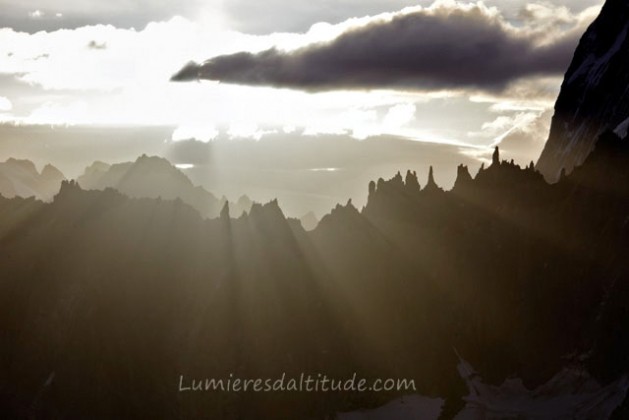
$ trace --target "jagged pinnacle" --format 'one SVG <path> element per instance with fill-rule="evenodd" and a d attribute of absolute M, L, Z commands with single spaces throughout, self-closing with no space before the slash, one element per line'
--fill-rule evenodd
<path fill-rule="evenodd" d="M 433 168 L 434 167 L 430 166 L 429 171 L 428 180 L 428 184 L 436 184 L 434 180 L 434 173 Z"/>
<path fill-rule="evenodd" d="M 421 190 L 420 189 L 420 185 L 417 178 L 416 172 L 408 170 L 406 174 L 405 181 L 405 185 L 407 189 L 408 190 L 412 192 Z"/>
<path fill-rule="evenodd" d="M 470 174 L 467 166 L 463 165 L 459 165 L 457 168 L 457 177 L 455 181 L 454 188 L 452 189 L 457 189 L 462 187 L 472 181 L 472 178 Z"/>
<path fill-rule="evenodd" d="M 371 181 L 370 181 L 368 189 L 369 195 L 371 195 L 375 193 L 376 191 L 376 184 L 373 180 Z"/>
<path fill-rule="evenodd" d="M 500 157 L 499 148 L 500 147 L 496 146 L 492 157 L 492 165 L 499 165 L 500 163 Z"/>
<path fill-rule="evenodd" d="M 430 166 L 429 171 L 427 184 L 425 188 L 424 187 L 424 191 L 432 191 L 441 190 L 439 186 L 436 183 L 434 179 L 434 173 L 433 168 L 434 167 Z"/>

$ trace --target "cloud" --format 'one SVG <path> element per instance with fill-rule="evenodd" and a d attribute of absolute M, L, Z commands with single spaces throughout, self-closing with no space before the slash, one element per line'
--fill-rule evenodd
<path fill-rule="evenodd" d="M 206 143 L 216 138 L 220 134 L 213 124 L 205 124 L 196 124 L 182 125 L 176 128 L 173 132 L 171 139 L 173 142 L 188 141 L 194 139 L 201 142 Z"/>
<path fill-rule="evenodd" d="M 154 0 L 0 0 L 0 27 L 10 27 L 17 30 L 33 33 L 41 30 L 72 29 L 87 25 L 104 24 L 111 24 L 119 28 L 142 28 L 152 21 L 168 20 L 176 15 L 197 21 L 209 19 L 225 23 L 231 29 L 250 34 L 267 34 L 275 32 L 304 32 L 315 22 L 325 22 L 336 23 L 357 16 L 373 15 L 410 6 L 429 5 L 434 0 L 264 0 L 180 0 L 176 1 Z M 530 1 L 526 0 L 486 0 L 487 4 L 495 5 L 514 13 Z M 565 5 L 574 11 L 602 1 L 600 0 L 552 0 L 552 3 Z M 34 20 L 29 14 L 38 10 L 42 15 Z"/>
<path fill-rule="evenodd" d="M 469 97 L 471 102 L 482 104 L 490 104 L 490 111 L 499 113 L 513 111 L 535 111 L 540 112 L 553 107 L 557 97 L 562 79 L 559 75 L 554 77 L 537 77 L 524 79 L 510 84 L 506 89 L 501 92 L 496 93 L 488 92 L 472 92 Z"/>
<path fill-rule="evenodd" d="M 44 13 L 43 14 L 40 10 L 36 10 L 29 13 L 29 16 L 34 19 L 38 19 L 43 17 Z"/>
<path fill-rule="evenodd" d="M 514 159 L 519 165 L 526 165 L 530 162 L 536 160 L 540 154 L 547 137 L 553 112 L 550 108 L 540 112 L 531 111 L 525 112 L 520 112 L 510 115 L 500 115 L 495 120 L 484 123 L 482 127 L 482 132 L 469 134 L 476 135 L 490 135 L 494 137 L 493 142 L 486 147 L 477 149 L 468 149 L 464 151 L 467 156 L 479 159 L 487 163 L 491 162 L 491 156 L 495 146 L 500 146 L 501 156 L 506 159 Z"/>
<path fill-rule="evenodd" d="M 12 103 L 8 98 L 1 96 L 0 97 L 0 112 L 2 112 L 11 111 L 13 107 Z"/>
<path fill-rule="evenodd" d="M 433 0 L 319 0 L 315 1 L 307 0 L 268 0 L 264 1 L 254 0 L 231 0 L 222 4 L 231 24 L 237 30 L 249 33 L 262 34 L 277 32 L 305 32 L 314 22 L 324 22 L 337 23 L 356 16 L 373 15 L 419 4 L 430 4 Z"/>
<path fill-rule="evenodd" d="M 522 78 L 501 91 L 462 87 L 447 89 L 415 91 L 391 90 L 334 90 L 312 94 L 302 90 L 264 88 L 222 83 L 169 83 L 168 79 L 186 61 L 246 51 L 254 55 L 275 46 L 278 52 L 293 52 L 317 45 L 332 45 L 345 33 L 389 22 L 400 16 L 422 13 L 439 15 L 435 7 L 426 9 L 417 8 L 373 17 L 354 18 L 339 24 L 318 23 L 302 34 L 278 33 L 266 36 L 254 36 L 226 30 L 200 21 L 178 18 L 148 24 L 142 30 L 124 29 L 110 25 L 100 25 L 50 32 L 25 33 L 6 28 L 0 30 L 0 95 L 10 98 L 13 109 L 0 112 L 0 120 L 18 124 L 168 126 L 167 132 L 158 141 L 195 138 L 212 144 L 218 139 L 264 138 L 285 128 L 292 138 L 303 140 L 329 133 L 362 140 L 377 136 L 390 136 L 421 141 L 487 146 L 508 130 L 482 133 L 482 125 L 502 115 L 510 117 L 521 112 L 541 112 L 552 107 L 561 81 L 561 75 Z M 496 10 L 485 7 L 476 20 L 493 22 L 511 38 L 526 40 L 536 46 L 553 45 L 568 35 L 577 37 L 588 22 L 587 15 L 537 9 L 528 16 L 517 17 L 517 9 L 509 9 L 515 2 Z M 442 11 L 471 17 L 474 6 L 448 8 L 442 5 Z M 50 7 L 25 0 L 31 11 L 40 8 L 45 14 L 42 22 L 53 14 Z M 84 6 L 77 0 L 75 8 L 63 7 L 64 19 Z M 102 51 L 89 48 L 91 41 L 107 45 Z M 114 7 L 118 0 L 113 1 L 95 7 Z"/>
<path fill-rule="evenodd" d="M 415 118 L 416 108 L 415 104 L 399 104 L 390 108 L 383 120 L 383 123 L 385 126 L 398 128 L 407 124 L 411 122 Z"/>
<path fill-rule="evenodd" d="M 547 110 L 539 114 L 529 113 L 519 113 L 514 117 L 512 127 L 499 139 L 498 146 L 509 154 L 514 156 L 531 155 L 531 160 L 535 159 L 538 155 L 531 152 L 540 152 L 546 140 L 551 119 L 553 114 L 552 110 Z"/>
<path fill-rule="evenodd" d="M 444 1 L 427 8 L 417 7 L 374 17 L 366 24 L 351 28 L 330 42 L 316 43 L 290 51 L 273 48 L 258 53 L 244 52 L 217 56 L 201 64 L 189 63 L 171 78 L 175 81 L 205 79 L 237 84 L 282 87 L 313 91 L 341 89 L 380 89 L 422 90 L 472 88 L 499 92 L 515 80 L 534 76 L 563 74 L 570 61 L 581 33 L 564 27 L 568 25 L 579 26 L 582 21 L 563 7 L 560 17 L 564 30 L 549 39 L 547 25 L 535 26 L 535 19 L 529 18 L 520 26 L 514 26 L 507 22 L 497 9 L 485 6 L 482 2 L 466 5 L 451 1 Z M 545 23 L 549 22 L 548 11 L 535 9 L 529 12 Z"/>
<path fill-rule="evenodd" d="M 87 44 L 87 48 L 89 49 L 98 50 L 103 50 L 107 49 L 107 43 L 105 42 L 100 42 L 93 40 L 92 40 Z"/>
<path fill-rule="evenodd" d="M 73 29 L 88 25 L 110 24 L 120 28 L 142 28 L 152 21 L 159 21 L 168 20 L 177 15 L 191 18 L 197 16 L 203 7 L 212 7 L 217 15 L 220 12 L 216 9 L 221 0 L 180 0 L 176 2 L 148 0 L 111 0 L 107 1 L 97 0 L 22 0 L 18 2 L 11 0 L 0 0 L 0 27 L 8 27 L 21 31 L 33 33 L 43 30 L 51 31 L 59 29 Z"/>

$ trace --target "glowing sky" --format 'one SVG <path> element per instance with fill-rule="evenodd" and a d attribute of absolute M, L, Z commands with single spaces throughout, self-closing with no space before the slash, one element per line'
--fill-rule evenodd
<path fill-rule="evenodd" d="M 259 139 L 271 133 L 293 133 L 297 136 L 345 134 L 361 140 L 372 136 L 391 135 L 421 141 L 467 145 L 482 158 L 490 146 L 498 144 L 523 162 L 536 158 L 543 144 L 565 66 L 581 34 L 600 10 L 601 0 L 527 2 L 518 0 L 481 2 L 380 0 L 268 0 L 188 0 L 167 2 L 147 0 L 24 0 L 19 2 L 0 0 L 0 121 L 5 124 L 50 125 L 172 126 L 171 142 L 193 138 L 206 143 L 219 136 Z M 190 61 L 200 63 L 222 60 L 211 69 L 213 81 L 174 83 L 169 78 Z M 256 61 L 254 67 L 234 63 L 229 54 L 249 52 Z M 254 54 L 273 48 L 283 61 L 279 65 Z M 357 67 L 348 67 L 347 51 L 356 52 Z M 358 77 L 363 62 L 370 62 L 369 73 Z M 402 20 L 414 23 L 411 29 L 400 30 Z M 306 74 L 311 80 L 302 84 L 300 76 Z"/>

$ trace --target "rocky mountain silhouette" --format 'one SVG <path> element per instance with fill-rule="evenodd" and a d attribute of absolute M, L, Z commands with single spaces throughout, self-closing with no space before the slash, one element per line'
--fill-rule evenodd
<path fill-rule="evenodd" d="M 11 158 L 0 164 L 0 195 L 10 198 L 17 197 L 33 197 L 45 201 L 50 201 L 59 190 L 61 183 L 65 178 L 63 174 L 52 165 L 46 165 L 39 173 L 34 163 L 28 160 L 20 160 Z"/>
<path fill-rule="evenodd" d="M 106 188 L 113 188 L 131 197 L 144 198 L 180 199 L 197 210 L 205 217 L 216 217 L 227 201 L 224 197 L 219 199 L 202 187 L 194 185 L 186 175 L 164 158 L 143 155 L 134 162 L 127 162 L 110 165 L 103 162 L 95 162 L 87 168 L 83 174 L 76 180 L 85 189 L 93 189 L 102 190 Z M 229 203 L 231 212 L 238 215 L 250 209 L 252 202 L 247 196 L 243 196 L 236 202 Z"/>
<path fill-rule="evenodd" d="M 592 150 L 598 136 L 607 130 L 619 129 L 619 134 L 625 137 L 629 126 L 629 3 L 623 0 L 607 0 L 599 16 L 591 25 L 581 39 L 571 64 L 566 73 L 556 105 L 549 138 L 537 164 L 537 168 L 549 181 L 557 181 L 563 167 L 569 172 L 582 163 Z"/>
<path fill-rule="evenodd" d="M 626 391 L 629 374 L 629 174 L 629 144 L 626 140 L 624 49 L 628 5 L 618 0 L 608 0 L 600 17 L 584 36 L 563 86 L 547 148 L 538 165 L 523 167 L 502 159 L 496 147 L 491 164 L 476 171 L 459 165 L 455 185 L 449 192 L 439 186 L 431 167 L 425 187 L 412 170 L 366 184 L 367 204 L 359 209 L 350 200 L 331 209 L 310 232 L 296 219 L 286 218 L 278 202 L 255 203 L 244 213 L 195 186 L 165 160 L 143 156 L 135 162 L 117 165 L 95 164 L 77 181 L 65 181 L 51 203 L 23 197 L 0 197 L 0 411 L 4 418 L 115 418 L 328 419 L 340 413 L 377 407 L 402 396 L 397 392 L 300 393 L 296 392 L 177 392 L 181 379 L 274 378 L 323 373 L 332 378 L 413 378 L 419 395 L 445 399 L 440 419 L 454 419 L 466 407 L 464 397 L 480 385 L 494 397 L 503 392 L 517 400 L 525 389 L 526 399 L 538 403 L 539 390 L 559 389 L 553 404 L 570 404 L 569 397 L 584 391 L 587 404 L 601 405 L 600 390 Z M 629 419 L 629 397 L 620 393 L 604 411 L 611 420 Z M 36 173 L 29 164 L 17 165 L 26 175 Z M 567 395 L 554 377 L 569 382 Z M 571 413 L 565 405 L 551 412 Z M 464 381 L 458 369 L 467 365 Z"/>
<path fill-rule="evenodd" d="M 231 216 L 225 204 L 216 218 L 206 219 L 181 199 L 130 198 L 112 189 L 84 191 L 77 182 L 65 182 L 53 202 L 0 198 L 0 263 L 7 274 L 0 283 L 2 384 L 0 406 L 7 419 L 54 413 L 59 417 L 213 416 L 223 418 L 323 418 L 337 412 L 380 405 L 395 394 L 248 394 L 212 393 L 195 396 L 175 393 L 178 377 L 272 377 L 303 372 L 323 372 L 334 377 L 413 377 L 419 393 L 447 398 L 442 418 L 452 417 L 462 408 L 466 387 L 457 372 L 455 348 L 492 384 L 514 375 L 533 389 L 568 365 L 579 364 L 604 385 L 629 372 L 629 340 L 619 332 L 629 328 L 627 269 L 629 196 L 629 147 L 614 132 L 606 132 L 584 164 L 552 186 L 531 166 L 524 168 L 501 159 L 497 149 L 492 164 L 472 177 L 466 167 L 459 167 L 455 189 L 444 192 L 432 178 L 422 189 L 414 172 L 370 184 L 368 204 L 359 210 L 350 201 L 331 210 L 312 232 L 305 231 L 298 220 L 285 218 L 277 202 L 254 204 L 248 214 Z"/>

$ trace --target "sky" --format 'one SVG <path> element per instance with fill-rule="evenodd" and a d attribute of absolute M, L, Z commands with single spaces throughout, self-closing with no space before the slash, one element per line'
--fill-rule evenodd
<path fill-rule="evenodd" d="M 278 136 L 309 140 L 321 137 L 340 136 L 359 141 L 391 138 L 456 147 L 460 153 L 479 162 L 488 160 L 491 148 L 498 144 L 506 155 L 525 165 L 537 158 L 544 143 L 563 76 L 580 37 L 600 10 L 602 0 L 487 0 L 483 2 L 444 0 L 270 0 L 263 2 L 255 0 L 110 0 L 106 2 L 94 0 L 0 0 L 0 124 L 25 130 L 20 142 L 0 140 L 0 159 L 12 153 L 28 157 L 28 130 L 49 130 L 52 138 L 58 127 L 128 128 L 161 127 L 159 139 L 171 150 L 180 142 L 259 141 Z M 138 147 L 127 148 L 117 141 L 118 159 L 132 158 Z M 89 150 L 88 137 L 80 146 Z"/>

